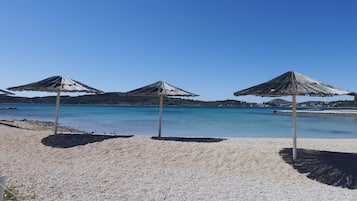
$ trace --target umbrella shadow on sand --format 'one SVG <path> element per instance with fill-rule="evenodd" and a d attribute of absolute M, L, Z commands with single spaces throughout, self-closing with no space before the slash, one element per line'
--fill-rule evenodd
<path fill-rule="evenodd" d="M 152 137 L 151 139 L 155 140 L 170 141 L 188 142 L 206 143 L 211 143 L 220 142 L 227 139 L 223 138 L 200 138 L 182 137 Z"/>
<path fill-rule="evenodd" d="M 299 156 L 296 160 L 292 160 L 292 148 L 283 148 L 279 153 L 285 162 L 293 166 L 299 173 L 306 173 L 308 178 L 312 179 L 324 184 L 351 189 L 357 189 L 357 153 L 349 153 L 337 152 L 323 151 L 307 149 L 298 149 Z"/>
<path fill-rule="evenodd" d="M 107 135 L 87 134 L 56 134 L 54 135 L 50 135 L 42 139 L 41 141 L 43 145 L 59 148 L 70 148 L 74 147 L 102 141 L 115 138 L 129 138 L 134 136 L 132 135 Z"/>

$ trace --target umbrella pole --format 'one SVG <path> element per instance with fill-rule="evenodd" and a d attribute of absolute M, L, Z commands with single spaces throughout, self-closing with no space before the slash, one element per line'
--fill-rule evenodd
<path fill-rule="evenodd" d="M 58 120 L 59 113 L 60 97 L 60 90 L 57 91 L 56 106 L 55 117 L 54 130 L 54 134 L 57 134 Z"/>
<path fill-rule="evenodd" d="M 162 120 L 162 116 L 163 104 L 163 96 L 160 96 L 160 105 L 159 120 L 159 124 L 158 137 L 161 137 Z"/>
<path fill-rule="evenodd" d="M 292 103 L 293 101 L 292 105 L 293 109 L 292 114 L 293 133 L 293 160 L 296 160 L 297 158 L 297 152 L 296 148 L 297 144 L 296 139 L 296 107 L 297 109 L 296 102 L 296 95 L 294 95 L 296 94 L 292 95 Z"/>

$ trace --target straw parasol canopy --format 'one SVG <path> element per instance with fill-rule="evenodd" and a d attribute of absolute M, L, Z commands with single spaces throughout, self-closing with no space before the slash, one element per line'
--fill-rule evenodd
<path fill-rule="evenodd" d="M 158 82 L 153 83 L 143 87 L 130 91 L 126 93 L 127 95 L 136 96 L 159 96 L 160 98 L 160 103 L 159 122 L 159 126 L 158 137 L 161 137 L 162 118 L 163 98 L 163 97 L 172 96 L 177 96 L 190 97 L 197 96 L 199 95 L 184 90 L 174 86 L 162 81 L 158 81 Z"/>
<path fill-rule="evenodd" d="M 238 91 L 234 93 L 235 96 L 248 95 L 254 95 L 264 97 L 292 96 L 292 105 L 293 111 L 292 115 L 293 127 L 293 158 L 295 161 L 297 156 L 296 151 L 296 96 L 312 96 L 321 97 L 341 95 L 355 95 L 352 92 L 326 84 L 320 81 L 314 79 L 302 74 L 293 71 L 289 71 L 271 80 L 255 86 L 242 90 Z"/>
<path fill-rule="evenodd" d="M 88 86 L 79 82 L 66 77 L 60 76 L 53 76 L 43 80 L 24 85 L 13 87 L 8 88 L 8 90 L 17 91 L 34 91 L 51 92 L 55 92 L 57 93 L 56 104 L 55 121 L 54 128 L 54 134 L 57 134 L 58 118 L 59 109 L 60 101 L 60 93 L 63 92 L 73 92 L 96 93 L 103 93 L 103 92 L 94 88 Z"/>
<path fill-rule="evenodd" d="M 0 89 L 0 95 L 15 95 L 15 94 L 4 90 Z"/>

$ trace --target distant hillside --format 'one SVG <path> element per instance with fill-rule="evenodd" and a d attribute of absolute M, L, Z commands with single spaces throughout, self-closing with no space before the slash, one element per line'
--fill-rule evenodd
<path fill-rule="evenodd" d="M 320 108 L 327 107 L 357 107 L 357 106 L 356 102 L 352 101 L 344 100 L 341 100 L 337 101 L 333 101 L 329 102 L 323 101 L 312 101 L 299 103 L 299 106 L 302 107 L 316 107 Z"/>
<path fill-rule="evenodd" d="M 112 93 L 107 93 L 95 95 L 69 96 L 61 96 L 61 104 L 100 104 L 123 105 L 159 105 L 159 97 L 150 97 L 128 96 L 123 93 L 115 92 L 110 92 Z M 236 107 L 290 107 L 292 102 L 281 99 L 273 99 L 269 101 L 262 104 L 254 103 L 250 103 L 242 101 L 234 100 L 210 101 L 204 101 L 196 100 L 185 98 L 170 98 L 164 97 L 164 104 L 167 105 L 197 106 Z M 29 98 L 25 97 L 9 96 L 0 96 L 0 103 L 31 103 L 50 104 L 54 104 L 56 98 L 55 96 L 35 97 Z M 357 106 L 357 101 L 334 101 L 330 102 L 316 101 L 310 101 L 308 102 L 298 103 L 298 107 L 352 107 Z"/>
<path fill-rule="evenodd" d="M 274 99 L 270 101 L 263 103 L 266 105 L 268 105 L 272 107 L 278 107 L 289 106 L 292 104 L 290 103 L 292 102 L 281 99 Z"/>
<path fill-rule="evenodd" d="M 159 105 L 159 97 L 146 97 L 132 96 L 128 96 L 123 93 L 111 92 L 113 93 L 107 93 L 95 95 L 86 95 L 71 97 L 73 96 L 61 96 L 61 104 L 106 104 L 129 105 Z M 213 101 L 205 101 L 195 100 L 184 98 L 170 98 L 164 97 L 164 105 L 173 105 L 196 106 L 213 106 L 236 107 L 248 107 L 246 106 L 254 107 L 258 105 L 255 103 L 249 103 L 235 100 Z M 6 96 L 0 96 L 0 103 L 34 103 L 51 104 L 55 103 L 56 96 L 35 97 L 31 98 L 24 97 Z"/>
<path fill-rule="evenodd" d="M 317 108 L 336 107 L 357 107 L 357 101 L 339 100 L 341 101 L 333 101 L 329 102 L 323 101 L 310 101 L 298 103 L 297 104 L 298 107 L 304 107 Z M 292 103 L 292 102 L 281 99 L 274 99 L 270 101 L 264 103 L 265 106 L 278 107 L 290 107 Z"/>

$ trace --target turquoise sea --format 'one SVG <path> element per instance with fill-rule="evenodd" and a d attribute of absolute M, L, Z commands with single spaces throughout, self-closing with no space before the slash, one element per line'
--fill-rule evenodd
<path fill-rule="evenodd" d="M 165 106 L 163 110 L 163 117 L 162 136 L 228 137 L 248 137 L 291 138 L 292 134 L 292 120 L 291 115 L 281 114 L 274 114 L 270 111 L 278 109 L 291 109 L 289 108 L 250 108 L 228 107 L 185 107 Z M 60 125 L 68 126 L 89 132 L 99 133 L 127 134 L 156 136 L 158 131 L 159 106 L 125 106 L 103 105 L 61 105 L 59 120 Z M 310 115 L 298 115 L 297 120 L 297 134 L 299 138 L 357 138 L 357 117 Z M 12 107 L 18 109 L 10 110 L 0 110 L 0 119 L 15 119 L 20 120 L 25 119 L 29 120 L 54 121 L 54 117 L 55 105 L 39 104 L 0 104 L 0 108 Z"/>

